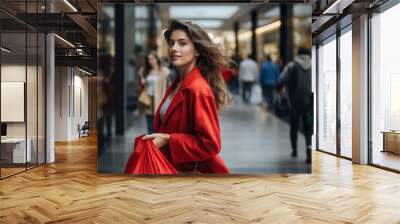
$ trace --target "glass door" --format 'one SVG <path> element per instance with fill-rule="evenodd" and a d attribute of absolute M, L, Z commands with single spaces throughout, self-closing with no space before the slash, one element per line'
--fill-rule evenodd
<path fill-rule="evenodd" d="M 340 153 L 342 157 L 352 158 L 352 34 L 351 25 L 341 31 L 341 35 L 339 39 L 340 43 Z"/>
<path fill-rule="evenodd" d="M 400 102 L 399 98 L 400 94 L 400 69 L 398 57 L 400 50 L 399 40 L 400 34 L 396 28 L 400 19 L 400 4 L 398 4 L 380 13 L 374 14 L 371 20 L 371 78 L 370 119 L 371 123 L 370 128 L 372 144 L 372 164 L 395 170 L 400 171 Z"/>
<path fill-rule="evenodd" d="M 43 32 L 28 24 L 29 22 L 27 16 L 35 15 L 33 19 L 38 18 L 36 14 L 45 12 L 45 0 L 37 1 L 8 1 L 0 3 L 1 8 L 7 10 L 17 10 L 19 19 L 0 11 L 0 41 L 1 53 L 0 62 L 1 100 L 0 98 L 1 122 L 0 167 L 0 179 L 12 175 L 27 170 L 45 162 L 45 61 L 46 57 L 45 46 L 45 36 Z M 21 21 L 27 21 L 27 23 Z"/>
<path fill-rule="evenodd" d="M 336 154 L 337 145 L 336 136 L 337 125 L 336 120 L 336 100 L 337 96 L 336 79 L 337 75 L 336 68 L 336 35 L 335 34 L 319 45 L 318 52 L 318 115 L 319 119 L 318 126 L 318 149 L 329 153 Z"/>
<path fill-rule="evenodd" d="M 2 128 L 1 151 L 1 172 L 2 178 L 26 170 L 26 162 L 30 161 L 31 151 L 27 150 L 27 146 L 26 135 L 27 131 L 26 120 L 26 106 L 25 102 L 26 96 L 26 81 L 27 69 L 26 62 L 27 58 L 26 37 L 26 31 L 18 32 L 2 32 L 1 37 L 1 88 L 1 118 Z"/>

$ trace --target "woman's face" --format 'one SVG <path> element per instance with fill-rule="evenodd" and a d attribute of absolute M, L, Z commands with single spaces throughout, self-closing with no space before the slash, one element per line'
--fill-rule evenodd
<path fill-rule="evenodd" d="M 152 68 L 156 68 L 158 64 L 157 61 L 156 57 L 154 55 L 150 54 L 149 56 L 148 54 L 148 61 L 151 67 Z"/>
<path fill-rule="evenodd" d="M 170 39 L 168 44 L 169 46 L 169 53 L 170 59 L 173 65 L 178 68 L 181 67 L 186 66 L 192 63 L 196 63 L 196 61 L 198 54 L 195 48 L 193 43 L 188 36 L 185 31 L 181 30 L 174 30 L 171 34 Z"/>

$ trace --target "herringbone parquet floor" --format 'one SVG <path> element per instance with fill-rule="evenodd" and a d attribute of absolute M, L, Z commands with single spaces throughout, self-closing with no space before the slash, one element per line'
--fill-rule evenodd
<path fill-rule="evenodd" d="M 0 223 L 373 223 L 400 223 L 400 175 L 368 166 L 352 165 L 350 161 L 336 158 L 316 151 L 313 155 L 313 175 L 241 175 L 233 176 L 141 177 L 105 174 L 97 174 L 96 169 L 96 144 L 94 136 L 66 144 L 56 144 L 56 163 L 40 167 L 0 181 Z"/>

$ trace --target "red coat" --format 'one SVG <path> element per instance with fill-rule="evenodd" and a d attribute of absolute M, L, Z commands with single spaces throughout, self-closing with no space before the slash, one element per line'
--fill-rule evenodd
<path fill-rule="evenodd" d="M 196 67 L 186 76 L 164 115 L 161 123 L 160 118 L 160 109 L 168 95 L 172 92 L 173 88 L 177 83 L 177 78 L 169 87 L 155 114 L 154 121 L 154 127 L 155 133 L 168 133 L 170 136 L 169 145 L 160 149 L 166 157 L 174 166 L 178 170 L 188 172 L 192 172 L 197 166 L 197 171 L 204 173 L 229 173 L 228 169 L 221 158 L 218 154 L 221 148 L 221 140 L 219 123 L 216 105 L 214 97 L 210 87 L 201 74 L 199 69 Z"/>

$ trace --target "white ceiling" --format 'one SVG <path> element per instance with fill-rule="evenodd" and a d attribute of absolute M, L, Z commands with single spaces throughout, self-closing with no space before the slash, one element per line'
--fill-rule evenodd
<path fill-rule="evenodd" d="M 160 18 L 164 23 L 170 19 L 189 20 L 209 31 L 214 30 L 225 31 L 233 29 L 233 22 L 245 18 L 250 25 L 250 19 L 249 15 L 251 10 L 258 8 L 263 4 L 250 3 L 252 4 L 228 4 L 224 3 L 216 4 L 198 4 L 190 3 L 192 4 L 172 3 L 162 3 L 157 5 L 160 10 Z M 139 5 L 134 7 L 135 13 L 135 17 L 138 19 L 147 19 L 149 15 L 147 7 Z M 279 17 L 279 8 L 275 7 L 259 18 L 261 20 L 266 19 L 264 18 Z M 114 13 L 112 7 L 108 7 L 105 4 L 104 12 L 112 17 Z"/>
<path fill-rule="evenodd" d="M 223 21 L 219 20 L 192 20 L 192 22 L 202 27 L 211 28 L 216 28 L 220 27 L 223 23 Z"/>
<path fill-rule="evenodd" d="M 170 6 L 169 9 L 169 14 L 171 18 L 182 19 L 188 19 L 186 18 L 193 19 L 211 18 L 222 19 L 227 19 L 231 17 L 235 13 L 239 10 L 239 6 L 235 6 L 231 5 L 225 6 L 220 5 L 214 6 L 209 6 L 211 5 L 207 6 Z"/>
<path fill-rule="evenodd" d="M 162 20 L 174 19 L 185 20 L 189 20 L 198 25 L 209 31 L 213 30 L 217 30 L 221 31 L 226 30 L 231 30 L 232 28 L 233 18 L 240 18 L 242 14 L 248 12 L 252 8 L 256 7 L 258 4 L 228 4 L 224 3 L 216 4 L 175 4 L 169 3 L 167 4 L 158 4 Z"/>

